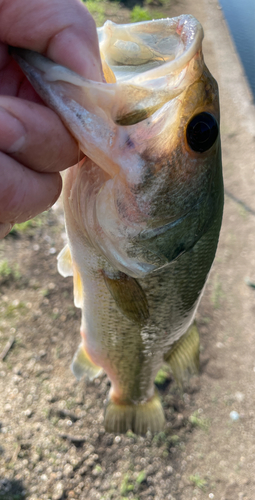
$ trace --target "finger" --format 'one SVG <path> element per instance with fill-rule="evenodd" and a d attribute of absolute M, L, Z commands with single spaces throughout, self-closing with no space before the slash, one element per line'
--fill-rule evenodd
<path fill-rule="evenodd" d="M 0 239 L 3 239 L 11 230 L 13 226 L 14 225 L 10 223 L 6 223 L 4 224 L 0 223 Z"/>
<path fill-rule="evenodd" d="M 95 22 L 84 5 L 78 0 L 36 0 L 24 0 L 20 3 L 20 0 L 0 0 L 0 27 L 1 39 L 4 43 L 37 51 L 43 53 L 55 61 L 66 66 L 87 78 L 102 81 L 102 71 Z"/>
<path fill-rule="evenodd" d="M 0 152 L 0 223 L 3 224 L 18 222 L 22 222 L 33 217 L 52 206 L 58 197 L 61 191 L 62 182 L 61 177 L 58 173 L 38 173 L 20 164 L 16 160 Z"/>
<path fill-rule="evenodd" d="M 9 95 L 18 96 L 24 99 L 32 100 L 35 102 L 42 103 L 42 101 L 31 85 L 18 65 L 8 53 L 8 46 L 0 41 L 0 70 L 1 74 L 0 83 L 0 95 Z"/>
<path fill-rule="evenodd" d="M 51 110 L 39 104 L 12 97 L 0 96 L 0 150 L 10 155 L 20 163 L 33 170 L 40 172 L 57 172 L 77 163 L 79 154 L 78 145 L 74 138 L 70 135 L 58 116 Z"/>

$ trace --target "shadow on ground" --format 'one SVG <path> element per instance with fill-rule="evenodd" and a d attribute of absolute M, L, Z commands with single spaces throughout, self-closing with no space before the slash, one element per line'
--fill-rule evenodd
<path fill-rule="evenodd" d="M 25 496 L 24 486 L 21 480 L 11 480 L 3 478 L 2 480 L 0 477 L 0 500 L 22 500 Z"/>

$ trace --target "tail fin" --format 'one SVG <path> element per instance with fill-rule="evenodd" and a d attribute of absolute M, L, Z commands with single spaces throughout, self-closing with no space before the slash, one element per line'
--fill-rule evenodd
<path fill-rule="evenodd" d="M 107 432 L 124 433 L 130 430 L 137 434 L 144 434 L 149 430 L 153 433 L 161 431 L 164 425 L 165 419 L 163 410 L 160 399 L 156 391 L 154 396 L 149 400 L 144 403 L 136 404 L 120 404 L 114 403 L 110 398 L 105 411 L 105 428 Z"/>

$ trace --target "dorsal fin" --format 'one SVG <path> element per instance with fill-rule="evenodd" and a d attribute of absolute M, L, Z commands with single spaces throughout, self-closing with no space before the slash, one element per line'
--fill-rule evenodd
<path fill-rule="evenodd" d="M 172 371 L 175 379 L 178 385 L 182 388 L 183 383 L 186 374 L 197 374 L 199 371 L 199 351 L 200 345 L 199 334 L 195 323 L 193 323 L 186 333 L 178 340 L 174 343 L 170 350 L 164 357 L 165 361 L 169 364 Z"/>

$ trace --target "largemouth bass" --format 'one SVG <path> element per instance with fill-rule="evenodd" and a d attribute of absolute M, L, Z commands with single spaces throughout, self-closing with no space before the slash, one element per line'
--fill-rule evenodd
<path fill-rule="evenodd" d="M 117 25 L 109 21 L 98 31 L 102 62 L 106 83 L 91 82 L 34 52 L 16 49 L 14 56 L 44 102 L 58 113 L 86 156 L 84 160 L 67 171 L 64 181 L 63 197 L 68 243 L 58 257 L 59 272 L 64 276 L 73 275 L 75 305 L 82 310 L 81 334 L 82 342 L 74 357 L 72 369 L 78 380 L 85 375 L 92 379 L 104 370 L 112 382 L 105 413 L 105 429 L 111 432 L 124 432 L 131 428 L 135 433 L 156 432 L 163 428 L 164 415 L 160 400 L 154 386 L 155 376 L 164 362 L 169 363 L 179 384 L 186 373 L 198 371 L 199 357 L 199 338 L 194 319 L 197 307 L 216 252 L 223 210 L 223 191 L 219 126 L 219 104 L 217 84 L 204 63 L 202 52 L 203 31 L 199 22 L 190 15 L 127 25 Z"/>

